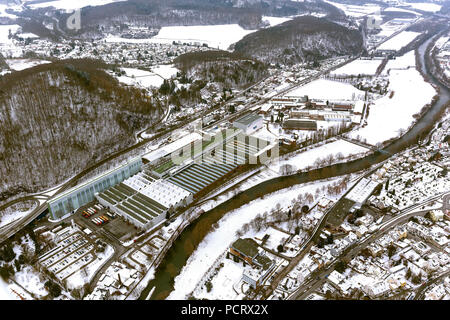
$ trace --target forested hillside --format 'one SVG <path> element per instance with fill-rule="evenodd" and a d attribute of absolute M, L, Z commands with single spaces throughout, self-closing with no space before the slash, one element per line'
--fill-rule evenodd
<path fill-rule="evenodd" d="M 351 55 L 359 53 L 363 48 L 363 40 L 359 31 L 354 29 L 351 30 L 338 24 L 334 23 L 322 18 L 318 18 L 310 16 L 303 16 L 277 26 L 261 30 L 246 36 L 242 40 L 235 44 L 235 52 L 241 54 L 254 57 L 264 62 L 271 63 L 280 63 L 289 65 L 300 62 L 317 60 L 342 55 Z"/>
<path fill-rule="evenodd" d="M 237 54 L 224 51 L 209 51 L 205 52 L 191 53 L 178 57 L 175 61 L 177 67 L 189 78 L 198 79 L 210 83 L 212 82 L 219 83 L 226 88 L 236 88 L 241 89 L 253 84 L 268 75 L 266 65 L 254 59 L 248 58 Z"/>
<path fill-rule="evenodd" d="M 237 24 L 248 30 L 256 30 L 265 26 L 261 16 L 274 16 L 279 17 L 315 13 L 326 15 L 330 19 L 334 21 L 344 18 L 345 14 L 334 6 L 322 1 L 303 2 L 283 0 L 152 0 L 129 0 L 110 3 L 102 6 L 84 7 L 81 13 L 82 26 L 80 31 L 68 30 L 65 23 L 70 13 L 50 8 L 43 8 L 15 13 L 22 18 L 16 21 L 24 28 L 25 32 L 32 32 L 42 37 L 53 39 L 60 37 L 69 37 L 100 38 L 109 33 L 117 33 L 126 32 L 129 25 L 138 26 L 148 28 L 156 34 L 161 27 L 170 26 Z M 55 21 L 60 21 L 59 25 L 54 25 L 53 30 L 46 29 L 43 24 L 55 24 Z"/>
<path fill-rule="evenodd" d="M 123 87 L 113 78 L 100 69 L 102 63 L 82 60 L 73 60 L 38 66 L 30 69 L 0 77 L 0 201 L 21 192 L 35 192 L 62 182 L 92 163 L 133 143 L 135 132 L 156 122 L 161 118 L 163 111 L 158 101 L 154 101 L 139 89 Z"/>

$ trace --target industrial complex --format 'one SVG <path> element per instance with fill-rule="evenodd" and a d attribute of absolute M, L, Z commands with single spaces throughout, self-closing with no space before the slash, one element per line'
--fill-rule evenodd
<path fill-rule="evenodd" d="M 266 154 L 277 147 L 277 143 L 264 140 L 247 134 L 262 126 L 262 117 L 252 113 L 234 121 L 234 128 L 223 130 L 213 130 L 206 132 L 200 130 L 141 157 L 136 158 L 121 166 L 96 177 L 74 188 L 67 191 L 49 203 L 49 209 L 52 219 L 57 220 L 75 212 L 79 208 L 93 201 L 97 201 L 102 205 L 132 224 L 139 229 L 148 230 L 169 218 L 178 208 L 188 206 L 197 197 L 214 184 L 229 177 L 239 166 L 260 163 L 267 158 Z"/>

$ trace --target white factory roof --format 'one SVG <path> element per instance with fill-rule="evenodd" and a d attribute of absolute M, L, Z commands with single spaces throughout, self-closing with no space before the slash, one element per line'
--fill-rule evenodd
<path fill-rule="evenodd" d="M 191 193 L 180 187 L 165 180 L 158 180 L 156 181 L 140 191 L 143 194 L 160 203 L 168 208 L 182 201 L 186 198 L 191 195 Z"/>
<path fill-rule="evenodd" d="M 347 194 L 346 198 L 353 201 L 357 203 L 364 203 L 372 192 L 377 187 L 378 183 L 372 180 L 365 178 L 364 178 Z"/>
<path fill-rule="evenodd" d="M 151 181 L 143 179 L 141 175 L 138 174 L 124 181 L 124 185 L 125 184 L 144 195 L 152 199 L 161 204 L 167 208 L 174 206 L 178 203 L 186 198 L 191 195 L 191 193 L 180 187 L 166 180 L 160 179 Z"/>

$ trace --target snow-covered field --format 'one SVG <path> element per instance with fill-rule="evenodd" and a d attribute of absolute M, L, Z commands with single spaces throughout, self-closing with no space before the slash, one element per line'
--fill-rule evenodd
<path fill-rule="evenodd" d="M 131 68 L 121 68 L 127 74 L 119 77 L 118 78 L 119 81 L 128 85 L 137 86 L 145 88 L 155 87 L 159 88 L 163 83 L 164 79 L 168 79 L 177 74 L 178 70 L 171 65 L 161 65 L 154 68 L 152 72 L 144 70 Z"/>
<path fill-rule="evenodd" d="M 210 47 L 217 48 L 224 50 L 228 49 L 230 45 L 239 41 L 246 35 L 256 31 L 257 30 L 246 30 L 237 24 L 230 24 L 228 25 L 217 25 L 195 26 L 183 26 L 163 27 L 158 34 L 151 40 L 166 42 L 178 41 L 185 42 L 192 42 L 207 43 Z"/>
<path fill-rule="evenodd" d="M 286 209 L 290 205 L 292 200 L 298 197 L 299 194 L 308 192 L 314 193 L 316 189 L 333 183 L 341 179 L 338 178 L 327 181 L 322 181 L 306 185 L 300 185 L 285 189 L 265 196 L 265 198 L 255 200 L 250 203 L 228 213 L 218 222 L 219 226 L 213 231 L 206 236 L 188 260 L 186 265 L 175 279 L 174 290 L 167 299 L 185 299 L 187 295 L 193 291 L 196 285 L 214 262 L 236 239 L 236 233 L 242 226 L 242 225 L 251 221 L 258 215 L 275 207 L 279 203 L 282 209 Z"/>
<path fill-rule="evenodd" d="M 49 61 L 42 60 L 24 59 L 7 59 L 6 62 L 12 70 L 19 71 L 34 67 L 38 65 L 43 64 L 52 63 Z"/>
<path fill-rule="evenodd" d="M 369 144 L 376 144 L 398 136 L 400 130 L 404 130 L 408 128 L 414 120 L 413 115 L 419 112 L 427 103 L 431 102 L 432 98 L 436 93 L 433 87 L 425 81 L 419 72 L 414 68 L 403 70 L 394 68 L 403 68 L 406 66 L 415 66 L 415 56 L 412 50 L 400 58 L 390 61 L 386 69 L 390 69 L 389 83 L 389 90 L 394 92 L 393 97 L 389 98 L 390 93 L 383 97 L 375 101 L 374 105 L 370 105 L 370 110 L 367 121 L 368 125 L 350 133 L 350 136 L 355 137 L 360 136 L 366 139 Z"/>
<path fill-rule="evenodd" d="M 389 60 L 387 64 L 382 73 L 382 75 L 387 75 L 390 70 L 393 69 L 401 69 L 414 68 L 415 66 L 415 60 L 414 53 L 415 52 L 411 51 L 400 57 L 396 57 L 395 59 L 391 60 Z"/>
<path fill-rule="evenodd" d="M 421 14 L 414 11 L 400 8 L 392 7 L 388 7 L 390 8 L 387 8 L 383 11 L 390 12 L 404 12 L 414 14 L 418 16 L 421 16 Z"/>
<path fill-rule="evenodd" d="M 353 17 L 362 17 L 379 11 L 380 10 L 380 6 L 372 4 L 366 4 L 362 6 L 358 5 L 353 5 L 343 4 L 325 0 L 328 3 L 344 11 L 346 15 Z"/>
<path fill-rule="evenodd" d="M 147 39 L 128 39 L 111 36 L 106 37 L 104 40 L 110 43 L 161 43 L 170 44 L 174 41 L 184 42 L 193 44 L 197 43 L 201 45 L 205 43 L 210 47 L 225 50 L 229 48 L 231 44 L 236 43 L 248 34 L 255 32 L 257 30 L 245 30 L 237 24 L 231 24 L 227 25 L 216 25 L 194 26 L 181 26 L 163 27 L 155 37 Z"/>
<path fill-rule="evenodd" d="M 347 64 L 342 67 L 331 72 L 332 75 L 375 75 L 377 68 L 381 64 L 382 60 L 364 60 L 360 59 L 350 62 L 352 63 Z"/>
<path fill-rule="evenodd" d="M 300 153 L 286 160 L 279 159 L 270 164 L 269 168 L 275 172 L 279 173 L 282 167 L 287 164 L 291 165 L 295 168 L 292 170 L 302 170 L 310 166 L 313 166 L 315 162 L 319 159 L 325 159 L 331 155 L 336 158 L 336 157 L 340 152 L 343 157 L 347 157 L 367 152 L 369 149 L 360 146 L 343 140 L 337 140 L 337 141 L 325 144 L 319 147 L 314 148 Z"/>
<path fill-rule="evenodd" d="M 302 96 L 307 95 L 311 99 L 336 100 L 356 100 L 363 99 L 365 95 L 365 92 L 357 89 L 349 84 L 335 81 L 320 79 L 311 82 L 303 86 L 293 90 L 286 94 L 286 96 Z"/>
<path fill-rule="evenodd" d="M 383 50 L 399 50 L 413 41 L 416 37 L 420 35 L 421 33 L 409 31 L 403 31 L 397 35 L 382 44 L 378 47 L 378 49 Z"/>
<path fill-rule="evenodd" d="M 0 300 L 18 300 L 18 297 L 13 294 L 9 288 L 7 283 L 4 282 L 3 279 L 0 278 Z"/>
<path fill-rule="evenodd" d="M 16 33 L 21 27 L 18 25 L 0 25 L 0 46 L 3 44 L 12 45 L 13 43 L 13 41 L 12 40 L 8 38 L 8 37 L 10 30 L 12 34 Z"/>
<path fill-rule="evenodd" d="M 156 87 L 160 87 L 165 79 L 151 72 L 143 70 L 130 68 L 123 68 L 126 74 L 117 78 L 119 81 L 128 85 L 136 86 L 145 88 Z"/>
<path fill-rule="evenodd" d="M 33 9 L 49 7 L 53 7 L 57 9 L 69 10 L 73 10 L 78 9 L 89 6 L 100 6 L 115 2 L 127 1 L 125 0 L 79 0 L 75 1 L 71 0 L 60 0 L 56 1 L 53 1 L 38 3 L 29 4 L 28 6 Z"/>
<path fill-rule="evenodd" d="M 432 12 L 439 12 L 442 6 L 434 3 L 404 3 L 404 4 L 409 6 L 409 7 L 423 11 Z"/>
<path fill-rule="evenodd" d="M 267 21 L 271 27 L 284 23 L 284 22 L 292 20 L 291 18 L 285 17 L 277 17 L 263 16 L 262 19 L 263 21 Z"/>
<path fill-rule="evenodd" d="M 10 14 L 6 12 L 6 9 L 12 9 L 11 7 L 5 4 L 1 4 L 0 2 L 0 17 L 4 17 L 8 18 L 13 19 L 17 18 L 17 16 Z"/>

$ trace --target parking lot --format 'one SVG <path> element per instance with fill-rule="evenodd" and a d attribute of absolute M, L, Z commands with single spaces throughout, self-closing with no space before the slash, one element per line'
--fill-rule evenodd
<path fill-rule="evenodd" d="M 73 217 L 77 224 L 84 226 L 95 232 L 101 230 L 111 236 L 107 238 L 111 239 L 112 238 L 119 242 L 128 240 L 126 238 L 131 238 L 135 236 L 138 231 L 135 226 L 127 222 L 120 216 L 111 212 L 105 208 L 97 209 L 99 205 L 97 202 L 92 202 L 87 205 L 79 209 Z M 95 209 L 97 212 L 87 217 L 82 214 L 90 209 Z M 104 217 L 108 220 L 100 224 L 94 223 L 101 217 Z"/>

